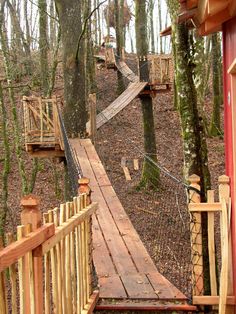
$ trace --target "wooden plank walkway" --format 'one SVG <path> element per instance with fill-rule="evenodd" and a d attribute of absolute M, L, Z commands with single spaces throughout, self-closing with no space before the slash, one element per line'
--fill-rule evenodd
<path fill-rule="evenodd" d="M 156 302 L 160 302 L 164 301 L 171 304 L 176 303 L 186 306 L 189 309 L 186 303 L 187 299 L 182 293 L 157 271 L 156 267 L 145 248 L 126 213 L 113 188 L 95 149 L 90 140 L 71 139 L 70 142 L 82 170 L 84 176 L 89 178 L 92 191 L 92 200 L 99 203 L 99 209 L 97 213 L 93 218 L 93 242 L 94 246 L 93 257 L 96 270 L 98 277 L 100 289 L 100 300 L 116 300 L 119 302 L 119 306 L 124 306 L 117 300 L 133 300 L 135 304 L 140 301 L 154 300 Z M 99 306 L 106 306 L 102 301 Z M 116 302 L 114 302 L 114 310 Z"/>
<path fill-rule="evenodd" d="M 133 82 L 135 83 L 130 83 L 130 84 L 126 90 L 113 102 L 105 109 L 100 113 L 97 115 L 96 119 L 97 129 L 99 128 L 111 119 L 127 106 L 132 100 L 134 100 L 145 87 L 148 84 L 145 82 Z M 90 122 L 88 122 L 85 129 L 89 130 L 90 128 Z"/>
<path fill-rule="evenodd" d="M 136 75 L 134 73 L 128 66 L 125 62 L 120 60 L 117 57 L 116 59 L 116 64 L 115 64 L 117 68 L 122 74 L 125 77 L 130 81 L 133 82 L 139 82 L 139 77 Z"/>

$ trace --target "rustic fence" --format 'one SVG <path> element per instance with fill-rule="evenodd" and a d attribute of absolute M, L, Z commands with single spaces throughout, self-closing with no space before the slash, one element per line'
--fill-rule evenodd
<path fill-rule="evenodd" d="M 29 97 L 24 96 L 22 102 L 23 102 L 24 124 L 24 134 L 26 151 L 30 153 L 39 148 L 53 148 L 57 151 L 64 151 L 64 145 L 59 121 L 59 117 L 57 101 L 57 97 L 47 98 L 37 97 L 33 96 Z"/>
<path fill-rule="evenodd" d="M 206 203 L 201 203 L 199 194 L 196 190 L 200 190 L 200 178 L 197 176 L 192 176 L 190 179 L 192 190 L 190 190 L 190 198 L 189 209 L 191 216 L 191 221 L 190 225 L 191 233 L 192 273 L 193 299 L 193 304 L 200 305 L 219 306 L 219 313 L 226 313 L 234 303 L 232 275 L 232 247 L 230 231 L 231 203 L 230 195 L 229 178 L 226 176 L 219 177 L 219 191 L 218 200 L 216 203 L 213 189 L 208 192 Z M 206 272 L 203 259 L 204 252 L 203 241 L 208 244 L 208 259 L 210 279 L 210 295 L 206 296 L 204 275 L 206 277 Z M 203 219 L 207 219 L 207 241 L 203 240 Z M 202 216 L 204 212 L 206 215 Z"/>
<path fill-rule="evenodd" d="M 43 215 L 43 223 L 41 223 L 42 217 L 39 207 L 39 202 L 36 197 L 30 196 L 23 198 L 21 202 L 23 209 L 21 215 L 21 221 L 22 225 L 17 227 L 17 241 L 14 241 L 12 235 L 7 236 L 8 244 L 4 249 L 1 243 L 0 252 L 0 313 L 44 314 L 55 313 L 67 314 L 74 313 L 88 313 L 93 310 L 98 296 L 98 292 L 93 292 L 92 283 L 92 242 L 91 217 L 97 208 L 97 202 L 87 205 L 88 201 L 86 194 L 83 194 L 77 197 L 74 197 L 73 201 L 60 205 L 60 207 L 49 211 Z"/>

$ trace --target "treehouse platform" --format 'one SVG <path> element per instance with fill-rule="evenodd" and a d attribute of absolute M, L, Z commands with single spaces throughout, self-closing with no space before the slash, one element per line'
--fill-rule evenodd
<path fill-rule="evenodd" d="M 92 190 L 92 202 L 99 202 L 99 208 L 97 212 L 93 217 L 93 259 L 98 279 L 100 293 L 99 294 L 99 301 L 96 307 L 97 310 L 109 311 L 114 310 L 120 311 L 124 310 L 129 311 L 193 311 L 197 308 L 187 303 L 187 297 L 165 278 L 160 274 L 134 228 L 113 188 L 109 179 L 95 149 L 90 140 L 71 139 L 70 143 L 80 167 L 84 176 L 90 178 L 90 186 Z"/>
<path fill-rule="evenodd" d="M 29 97 L 23 96 L 24 128 L 25 150 L 33 157 L 64 157 L 64 146 L 60 124 L 59 117 L 57 100 L 55 96 L 51 99 L 44 99 L 40 97 Z"/>

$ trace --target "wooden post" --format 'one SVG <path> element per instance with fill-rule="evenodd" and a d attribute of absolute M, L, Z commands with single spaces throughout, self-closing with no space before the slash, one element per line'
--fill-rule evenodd
<path fill-rule="evenodd" d="M 203 295 L 204 291 L 203 276 L 203 264 L 202 241 L 202 232 L 201 217 L 201 213 L 194 212 L 196 213 L 192 213 L 192 220 L 190 224 L 191 232 L 191 249 L 193 270 L 192 276 L 193 292 L 193 296 L 198 296 Z M 189 177 L 190 186 L 195 189 L 200 191 L 200 187 L 199 183 L 200 181 L 200 177 L 196 175 L 193 175 Z M 190 203 L 200 203 L 200 196 L 198 192 L 190 189 L 189 195 L 190 199 Z"/>
<path fill-rule="evenodd" d="M 96 118 L 97 114 L 96 113 L 96 102 L 97 102 L 96 98 L 96 94 L 94 93 L 89 95 L 89 99 L 90 117 L 90 136 L 93 144 L 95 145 L 96 141 L 96 135 L 97 131 Z"/>
<path fill-rule="evenodd" d="M 87 222 L 87 228 L 88 234 L 87 238 L 88 250 L 88 268 L 89 266 L 88 273 L 88 279 L 89 289 L 88 294 L 89 292 L 89 298 L 92 294 L 92 283 L 93 269 L 92 250 L 93 252 L 92 237 L 92 217 L 90 217 Z M 82 178 L 78 180 L 79 185 L 78 192 L 79 196 L 81 194 L 86 194 L 86 204 L 87 206 L 91 204 L 92 203 L 91 196 L 92 191 L 89 185 L 90 180 L 87 178 Z"/>
<path fill-rule="evenodd" d="M 39 314 L 43 313 L 43 259 L 41 253 L 39 249 L 35 249 L 33 252 L 33 268 L 34 286 L 35 296 L 34 294 L 35 302 L 35 314 Z M 22 198 L 21 203 L 23 207 L 21 214 L 21 224 L 24 225 L 31 224 L 32 231 L 34 231 L 41 226 L 41 220 L 42 216 L 39 207 L 39 199 L 35 196 L 29 195 Z M 30 298 L 29 283 L 29 279 L 27 279 L 25 284 L 26 306 L 25 313 L 29 313 Z M 29 272 L 29 265 L 26 264 L 26 271 Z"/>
<path fill-rule="evenodd" d="M 229 225 L 228 239 L 229 243 L 228 244 L 228 281 L 227 292 L 228 296 L 230 296 L 234 295 L 233 282 L 233 273 L 232 252 L 232 246 L 231 225 L 231 218 L 230 220 L 231 215 L 231 211 L 230 192 L 230 180 L 228 176 L 224 175 L 219 177 L 218 181 L 219 185 L 219 199 L 221 203 L 223 199 L 224 199 L 226 203 L 228 211 L 228 227 Z M 234 313 L 234 307 L 229 305 L 226 306 L 226 312 L 224 313 L 229 314 Z"/>

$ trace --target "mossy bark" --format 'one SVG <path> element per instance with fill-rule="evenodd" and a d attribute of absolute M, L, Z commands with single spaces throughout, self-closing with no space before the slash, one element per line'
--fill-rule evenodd
<path fill-rule="evenodd" d="M 140 95 L 142 105 L 143 119 L 144 141 L 144 147 L 145 155 L 140 186 L 152 186 L 157 187 L 159 179 L 159 170 L 155 164 L 157 161 L 157 151 L 156 146 L 155 131 L 153 111 L 152 98 L 148 95 Z M 140 79 L 142 81 L 148 81 L 149 79 L 147 56 L 148 50 L 147 27 L 147 21 L 146 2 L 141 0 L 135 0 L 135 14 L 136 44 L 137 54 L 139 59 Z"/>
<path fill-rule="evenodd" d="M 177 25 L 177 40 L 176 44 L 177 56 L 177 64 L 176 83 L 178 95 L 178 102 L 181 121 L 182 132 L 184 147 L 184 167 L 185 177 L 188 178 L 191 174 L 195 174 L 199 175 L 202 181 L 201 184 L 203 194 L 206 196 L 207 190 L 210 189 L 210 175 L 208 167 L 207 148 L 205 133 L 202 119 L 199 117 L 197 105 L 197 95 L 193 79 L 192 67 L 189 64 L 189 43 L 188 30 L 185 24 Z M 204 294 L 210 294 L 209 264 L 207 226 L 207 217 L 206 213 L 202 213 L 202 226 L 203 248 L 204 288 Z M 203 201 L 205 200 L 203 196 Z"/>
<path fill-rule="evenodd" d="M 87 115 L 85 97 L 85 86 L 84 63 L 84 57 L 83 40 L 79 42 L 80 35 L 82 31 L 81 18 L 82 20 L 81 7 L 81 1 L 61 0 L 55 0 L 57 10 L 59 18 L 62 36 L 63 54 L 64 85 L 64 99 L 65 103 L 64 110 L 64 116 L 65 126 L 69 136 L 77 136 L 84 137 L 86 133 L 86 129 Z"/>
<path fill-rule="evenodd" d="M 124 7 L 124 1 L 122 0 L 115 0 L 114 5 L 115 3 L 115 11 L 114 9 L 115 15 L 115 22 L 116 40 L 117 48 L 116 52 L 118 57 L 121 58 L 122 56 L 122 49 L 124 45 L 124 38 L 123 21 L 124 11 L 123 13 Z M 117 80 L 118 84 L 117 89 L 117 93 L 118 95 L 122 93 L 125 89 L 125 86 L 123 76 L 118 70 L 117 73 Z"/>
<path fill-rule="evenodd" d="M 7 205 L 8 197 L 8 177 L 10 173 L 10 148 L 8 135 L 7 126 L 7 115 L 3 97 L 3 92 L 1 82 L 0 83 L 0 102 L 1 124 L 1 136 L 3 140 L 4 154 L 4 164 L 2 174 L 2 191 L 0 209 L 0 237 L 4 236 L 5 225 L 8 209 L 8 203 Z"/>
<path fill-rule="evenodd" d="M 221 70 L 222 65 L 221 58 L 221 48 L 218 34 L 213 34 L 212 37 L 212 62 L 213 84 L 213 111 L 210 130 L 210 135 L 213 136 L 217 136 L 222 135 L 220 115 L 220 111 L 222 103 L 222 90 L 220 76 L 222 71 Z"/>
<path fill-rule="evenodd" d="M 45 0 L 38 0 L 39 16 L 39 44 L 40 58 L 41 78 L 41 86 L 43 94 L 43 96 L 47 96 L 48 91 L 49 87 L 49 78 L 48 59 L 48 52 L 49 48 L 48 41 L 48 36 L 47 32 L 48 28 L 47 13 L 47 4 Z"/>

